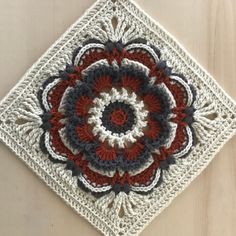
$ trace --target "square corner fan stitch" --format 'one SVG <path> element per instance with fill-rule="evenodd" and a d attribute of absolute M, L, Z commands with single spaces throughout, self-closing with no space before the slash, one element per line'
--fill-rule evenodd
<path fill-rule="evenodd" d="M 149 222 L 171 203 L 209 163 L 224 144 L 236 132 L 236 105 L 214 80 L 182 47 L 162 26 L 155 22 L 132 1 L 124 0 L 98 0 L 81 18 L 66 31 L 28 71 L 20 81 L 2 101 L 0 105 L 0 139 L 64 200 L 70 206 L 106 236 L 137 236 Z"/>

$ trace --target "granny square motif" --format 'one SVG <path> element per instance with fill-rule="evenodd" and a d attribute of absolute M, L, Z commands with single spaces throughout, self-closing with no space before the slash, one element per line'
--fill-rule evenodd
<path fill-rule="evenodd" d="M 77 212 L 84 217 L 106 236 L 135 236 L 177 196 L 205 168 L 222 146 L 236 132 L 236 105 L 225 93 L 207 72 L 201 68 L 181 46 L 157 23 L 151 19 L 130 0 L 99 0 L 35 63 L 16 86 L 0 104 L 0 139 L 4 142 L 40 177 Z"/>

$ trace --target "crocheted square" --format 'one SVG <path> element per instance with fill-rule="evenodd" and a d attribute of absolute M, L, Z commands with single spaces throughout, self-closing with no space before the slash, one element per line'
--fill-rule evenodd
<path fill-rule="evenodd" d="M 21 159 L 79 214 L 83 216 L 106 236 L 135 236 L 177 196 L 208 164 L 226 141 L 236 132 L 236 105 L 225 93 L 207 72 L 199 66 L 183 48 L 157 23 L 152 20 L 132 2 L 127 0 L 99 0 L 35 63 L 16 86 L 0 104 L 0 139 L 8 145 Z"/>

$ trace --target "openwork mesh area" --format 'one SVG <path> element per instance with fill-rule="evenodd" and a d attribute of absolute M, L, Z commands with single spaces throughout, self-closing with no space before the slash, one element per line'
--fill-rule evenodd
<path fill-rule="evenodd" d="M 152 20 L 131 1 L 125 0 L 99 0 L 35 63 L 15 87 L 0 104 L 0 139 L 7 145 L 68 204 L 104 234 L 108 236 L 131 236 L 138 235 L 146 225 L 168 205 L 208 164 L 226 141 L 236 132 L 236 105 L 215 82 L 160 25 Z"/>

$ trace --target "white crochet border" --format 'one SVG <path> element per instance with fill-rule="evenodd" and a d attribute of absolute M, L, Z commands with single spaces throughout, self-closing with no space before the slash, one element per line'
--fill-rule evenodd
<path fill-rule="evenodd" d="M 26 144 L 16 137 L 14 132 L 7 123 L 6 117 L 13 112 L 15 104 L 24 96 L 30 83 L 33 86 L 34 79 L 39 77 L 40 71 L 47 68 L 47 63 L 60 52 L 67 49 L 63 48 L 66 43 L 93 20 L 94 15 L 104 12 L 105 7 L 114 2 L 118 5 L 122 6 L 129 14 L 133 14 L 134 20 L 140 19 L 146 26 L 150 30 L 162 40 L 176 56 L 182 62 L 176 62 L 177 67 L 183 65 L 194 74 L 207 92 L 222 105 L 222 112 L 227 111 L 228 116 L 225 121 L 224 128 L 220 131 L 220 135 L 208 138 L 208 148 L 204 149 L 204 155 L 198 157 L 198 161 L 194 161 L 194 157 L 202 150 L 194 150 L 189 157 L 189 163 L 192 159 L 192 165 L 188 165 L 188 161 L 184 167 L 180 166 L 173 168 L 173 172 L 170 176 L 166 175 L 166 182 L 174 176 L 178 176 L 178 171 L 183 169 L 184 175 L 177 179 L 163 196 L 160 192 L 166 188 L 165 184 L 160 188 L 159 193 L 153 194 L 153 199 L 156 195 L 156 204 L 151 206 L 145 211 L 145 215 L 139 216 L 134 224 L 127 225 L 124 229 L 127 236 L 134 236 L 139 234 L 149 222 L 170 204 L 173 199 L 187 187 L 196 176 L 200 174 L 210 162 L 223 145 L 236 133 L 236 104 L 223 90 L 216 82 L 185 50 L 166 30 L 142 11 L 133 1 L 125 0 L 98 0 L 90 9 L 57 40 L 46 52 L 27 72 L 19 82 L 0 103 L 0 139 L 21 159 L 52 189 L 68 204 L 78 213 L 84 217 L 105 235 L 110 236 L 125 235 L 120 233 L 120 222 L 111 222 L 116 218 L 101 211 L 99 214 L 93 206 L 91 199 L 81 192 L 78 196 L 66 181 L 71 181 L 66 173 L 64 173 L 59 169 L 52 170 L 52 163 L 43 159 L 42 154 L 35 155 L 35 152 L 28 150 Z"/>

